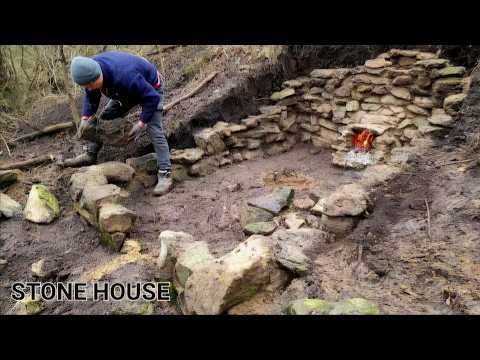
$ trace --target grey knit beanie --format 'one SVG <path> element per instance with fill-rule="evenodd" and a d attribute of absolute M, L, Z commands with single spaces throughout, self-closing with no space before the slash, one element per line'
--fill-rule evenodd
<path fill-rule="evenodd" d="M 74 81 L 79 85 L 84 85 L 92 82 L 98 79 L 102 72 L 99 63 L 94 60 L 90 58 L 81 56 L 76 56 L 78 57 L 74 57 L 71 63 L 71 74 Z"/>

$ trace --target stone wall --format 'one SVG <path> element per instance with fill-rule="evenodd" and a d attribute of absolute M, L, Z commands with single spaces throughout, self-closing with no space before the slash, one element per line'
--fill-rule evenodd
<path fill-rule="evenodd" d="M 447 130 L 454 125 L 456 115 L 468 90 L 469 82 L 465 67 L 451 65 L 449 60 L 440 58 L 434 53 L 411 50 L 392 49 L 374 59 L 366 61 L 364 65 L 351 68 L 327 69 L 315 69 L 309 75 L 286 81 L 282 84 L 282 90 L 271 94 L 271 105 L 260 107 L 260 113 L 248 117 L 237 123 L 217 122 L 213 127 L 201 129 L 193 135 L 197 147 L 193 149 L 171 150 L 175 173 L 193 176 L 202 176 L 212 172 L 215 168 L 242 161 L 273 155 L 290 150 L 297 142 L 311 143 L 314 147 L 333 150 L 333 164 L 341 166 L 362 167 L 358 164 L 349 162 L 345 155 L 351 150 L 352 135 L 358 131 L 366 128 L 376 135 L 373 145 L 372 162 L 387 161 L 392 148 L 408 145 L 414 139 L 429 136 L 433 133 Z M 153 154 L 145 156 L 153 161 Z"/>

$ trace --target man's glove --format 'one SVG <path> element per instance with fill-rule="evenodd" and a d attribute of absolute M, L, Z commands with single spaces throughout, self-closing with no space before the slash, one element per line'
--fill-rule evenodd
<path fill-rule="evenodd" d="M 82 116 L 77 132 L 77 138 L 81 139 L 83 138 L 83 134 L 89 129 L 94 127 L 94 121 L 93 117 L 83 116 Z"/>
<path fill-rule="evenodd" d="M 127 142 L 131 142 L 132 140 L 136 141 L 140 138 L 146 126 L 142 121 L 138 121 L 132 128 L 128 134 Z"/>

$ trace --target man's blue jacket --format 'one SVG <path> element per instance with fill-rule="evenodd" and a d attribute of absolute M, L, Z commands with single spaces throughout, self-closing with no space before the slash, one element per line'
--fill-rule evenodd
<path fill-rule="evenodd" d="M 164 85 L 159 83 L 159 76 L 156 67 L 145 59 L 128 53 L 112 51 L 101 53 L 92 58 L 99 63 L 103 74 L 103 85 L 101 90 L 85 90 L 86 94 L 83 105 L 83 116 L 93 116 L 97 111 L 102 93 L 110 99 L 118 100 L 123 104 L 127 106 L 133 106 L 139 104 L 142 108 L 141 119 L 144 123 L 148 123 L 157 109 L 160 100 L 160 96 L 156 90 L 158 87 Z"/>

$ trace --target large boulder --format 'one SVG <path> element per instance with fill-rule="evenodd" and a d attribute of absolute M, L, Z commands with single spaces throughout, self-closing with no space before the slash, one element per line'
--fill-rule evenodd
<path fill-rule="evenodd" d="M 89 221 L 95 225 L 97 224 L 98 215 L 98 211 L 102 204 L 109 203 L 119 203 L 128 196 L 126 192 L 119 187 L 113 184 L 107 184 L 103 185 L 89 185 L 84 188 L 77 209 L 79 208 L 84 210 L 88 213 L 80 212 L 81 215 L 85 217 Z"/>
<path fill-rule="evenodd" d="M 166 230 L 161 232 L 159 236 L 160 248 L 160 252 L 157 261 L 157 267 L 159 272 L 157 277 L 165 281 L 173 278 L 175 264 L 177 259 L 185 250 L 190 244 L 194 243 L 194 239 L 192 235 L 184 232 L 179 232 Z"/>
<path fill-rule="evenodd" d="M 0 194 L 0 218 L 2 215 L 8 218 L 9 218 L 20 215 L 22 212 L 22 205 L 15 201 L 5 194 L 1 193 Z"/>
<path fill-rule="evenodd" d="M 126 159 L 126 164 L 130 166 L 137 172 L 141 172 L 149 174 L 155 174 L 158 170 L 158 165 L 156 155 L 155 153 L 150 153 L 139 157 Z"/>
<path fill-rule="evenodd" d="M 187 148 L 189 149 L 173 150 L 172 149 L 171 156 L 171 160 L 172 162 L 177 163 L 188 165 L 192 164 L 198 161 L 203 157 L 204 153 L 203 149 L 197 148 Z"/>
<path fill-rule="evenodd" d="M 84 171 L 86 172 L 79 172 L 75 173 L 71 176 L 69 185 L 70 187 L 70 195 L 73 201 L 77 201 L 81 198 L 84 188 L 90 185 L 104 185 L 108 184 L 107 178 L 102 174 L 94 172 Z"/>
<path fill-rule="evenodd" d="M 244 229 L 248 224 L 255 223 L 264 222 L 268 222 L 272 220 L 274 216 L 271 212 L 258 208 L 252 206 L 244 205 L 239 212 L 239 220 L 240 224 Z"/>
<path fill-rule="evenodd" d="M 275 191 L 272 193 L 249 200 L 248 203 L 250 205 L 270 212 L 275 215 L 279 214 L 281 210 L 288 206 L 293 198 L 294 194 L 294 190 L 291 188 L 285 187 Z"/>
<path fill-rule="evenodd" d="M 376 305 L 362 298 L 353 298 L 338 302 L 333 304 L 333 308 L 329 311 L 329 315 L 378 315 L 380 312 Z"/>
<path fill-rule="evenodd" d="M 376 305 L 362 298 L 351 298 L 343 301 L 335 302 L 331 302 L 319 299 L 301 299 L 291 302 L 286 309 L 287 314 L 292 315 L 378 315 L 380 312 Z"/>
<path fill-rule="evenodd" d="M 87 172 L 103 174 L 107 178 L 108 182 L 115 182 L 125 183 L 131 181 L 136 171 L 130 166 L 125 163 L 116 161 L 110 161 L 97 165 L 89 166 Z"/>
<path fill-rule="evenodd" d="M 331 303 L 327 301 L 319 299 L 300 299 L 292 302 L 287 306 L 286 313 L 289 315 L 313 315 L 311 314 L 320 315 L 327 315 L 332 308 L 333 307 Z"/>
<path fill-rule="evenodd" d="M 201 268 L 194 271 L 188 279 L 185 285 L 185 311 L 190 314 L 219 314 L 223 313 L 233 306 L 249 299 L 263 290 L 270 290 L 284 286 L 287 279 L 281 275 L 282 271 L 277 266 L 273 254 L 271 240 L 261 235 L 253 235 L 229 253 L 213 261 L 205 263 Z M 278 279 L 273 284 L 272 279 Z"/>
<path fill-rule="evenodd" d="M 219 132 L 211 128 L 206 128 L 199 131 L 194 134 L 194 140 L 197 146 L 203 150 L 204 150 L 207 155 L 216 154 L 223 152 L 226 148 L 225 144 L 222 139 L 222 137 Z"/>
<path fill-rule="evenodd" d="M 277 249 L 275 253 L 276 260 L 284 267 L 289 270 L 296 274 L 300 275 L 304 275 L 310 270 L 311 266 L 311 261 L 308 256 L 306 256 L 301 247 L 295 244 L 286 242 L 288 243 L 277 243 Z"/>
<path fill-rule="evenodd" d="M 24 211 L 24 215 L 26 219 L 32 222 L 46 224 L 50 223 L 60 215 L 60 206 L 55 196 L 48 190 L 46 186 L 39 184 L 35 184 L 31 188 Z"/>
<path fill-rule="evenodd" d="M 274 243 L 274 252 L 276 260 L 285 268 L 298 275 L 305 275 L 311 268 L 312 261 L 321 246 L 331 241 L 331 236 L 326 232 L 321 230 L 310 228 L 302 228 L 295 230 L 286 230 L 282 229 L 277 231 L 271 236 Z"/>
<path fill-rule="evenodd" d="M 358 216 L 368 211 L 371 206 L 371 201 L 366 190 L 358 184 L 350 184 L 339 187 L 334 193 L 329 196 L 320 200 L 311 210 L 313 213 L 320 214 L 324 214 L 331 217 L 350 216 Z"/>
<path fill-rule="evenodd" d="M 174 284 L 177 292 L 182 292 L 188 279 L 194 271 L 199 270 L 205 263 L 215 260 L 214 256 L 210 252 L 207 243 L 203 241 L 196 241 L 182 245 L 182 252 L 178 255 L 174 270 Z"/>
<path fill-rule="evenodd" d="M 101 206 L 99 213 L 99 227 L 101 231 L 105 231 L 109 233 L 114 233 L 118 232 L 127 233 L 131 230 L 137 218 L 136 213 L 130 210 L 119 204 L 111 203 L 106 203 Z"/>

